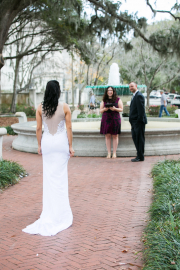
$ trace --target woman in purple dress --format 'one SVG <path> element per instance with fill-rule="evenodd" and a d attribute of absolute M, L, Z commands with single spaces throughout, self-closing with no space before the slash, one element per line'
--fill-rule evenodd
<path fill-rule="evenodd" d="M 121 132 L 121 122 L 120 115 L 119 113 L 123 111 L 123 104 L 121 100 L 117 95 L 116 90 L 112 87 L 108 87 L 105 91 L 100 107 L 100 113 L 102 113 L 102 117 L 101 124 L 100 134 L 105 134 L 106 145 L 108 153 L 107 158 L 111 158 L 111 135 L 113 139 L 113 154 L 112 158 L 116 158 L 116 152 L 118 144 L 118 136 Z"/>

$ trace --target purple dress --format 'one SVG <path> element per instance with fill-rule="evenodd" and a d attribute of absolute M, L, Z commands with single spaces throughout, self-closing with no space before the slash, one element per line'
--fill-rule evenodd
<path fill-rule="evenodd" d="M 101 123 L 100 134 L 107 134 L 116 135 L 121 133 L 121 120 L 119 112 L 115 111 L 111 111 L 110 109 L 103 113 Z M 120 98 L 117 98 L 115 102 L 115 107 L 118 108 L 118 102 Z M 104 106 L 106 103 L 108 102 L 104 102 Z"/>

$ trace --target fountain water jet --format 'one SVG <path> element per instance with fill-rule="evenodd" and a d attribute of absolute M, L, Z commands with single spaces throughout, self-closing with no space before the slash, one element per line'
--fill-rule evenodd
<path fill-rule="evenodd" d="M 119 67 L 117 63 L 113 63 L 110 67 L 109 75 L 108 84 L 110 86 L 117 85 L 115 86 L 120 85 L 120 78 Z"/>

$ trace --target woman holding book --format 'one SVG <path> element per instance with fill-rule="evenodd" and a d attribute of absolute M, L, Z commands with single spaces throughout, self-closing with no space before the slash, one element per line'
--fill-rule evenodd
<path fill-rule="evenodd" d="M 100 134 L 105 134 L 106 145 L 108 153 L 107 158 L 111 158 L 111 136 L 113 139 L 113 153 L 112 158 L 116 158 L 116 152 L 118 144 L 118 136 L 121 132 L 121 120 L 120 115 L 119 113 L 123 111 L 123 104 L 121 100 L 117 95 L 116 91 L 113 87 L 109 86 L 105 91 L 100 107 L 100 113 L 102 113 L 102 118 L 101 123 Z"/>

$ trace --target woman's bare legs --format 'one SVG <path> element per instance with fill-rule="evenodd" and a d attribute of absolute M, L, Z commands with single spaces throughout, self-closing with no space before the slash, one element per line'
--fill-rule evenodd
<path fill-rule="evenodd" d="M 118 135 L 112 135 L 113 139 L 113 157 L 116 158 L 116 152 L 118 144 Z"/>
<path fill-rule="evenodd" d="M 108 156 L 106 157 L 110 158 L 111 156 L 111 134 L 106 134 L 105 137 L 107 150 L 108 152 Z"/>

